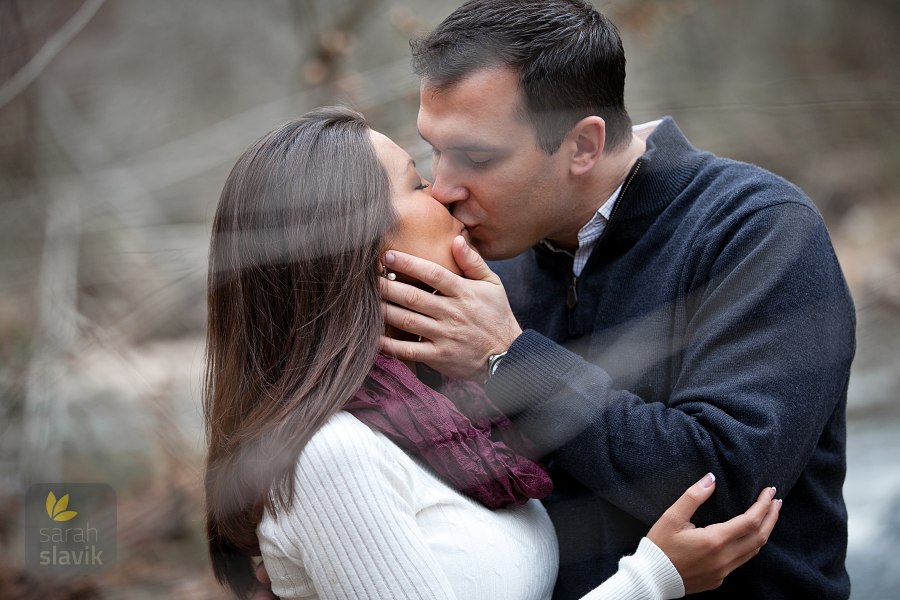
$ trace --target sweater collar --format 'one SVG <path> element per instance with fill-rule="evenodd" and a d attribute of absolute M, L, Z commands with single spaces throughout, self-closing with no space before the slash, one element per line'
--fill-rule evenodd
<path fill-rule="evenodd" d="M 697 151 L 689 142 L 671 117 L 666 116 L 646 140 L 646 150 L 639 160 L 641 170 L 635 175 L 634 180 L 619 200 L 622 205 L 616 208 L 616 218 L 624 220 L 637 219 L 641 221 L 652 220 L 664 211 L 671 201 L 680 195 L 693 179 L 708 155 Z"/>
<path fill-rule="evenodd" d="M 662 214 L 672 201 L 684 192 L 711 154 L 699 151 L 693 147 L 671 117 L 667 116 L 662 119 L 647 139 L 645 151 L 629 172 L 605 230 L 591 254 L 606 252 L 605 247 L 613 243 L 621 250 L 634 244 L 643 236 L 649 226 Z M 571 257 L 555 255 L 539 244 L 534 247 L 541 255 L 561 261 L 570 266 Z"/>

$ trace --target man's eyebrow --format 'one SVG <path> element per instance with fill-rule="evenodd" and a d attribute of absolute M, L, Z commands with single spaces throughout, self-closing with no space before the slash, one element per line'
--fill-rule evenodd
<path fill-rule="evenodd" d="M 493 146 L 489 144 L 471 143 L 462 143 L 464 144 L 451 145 L 441 151 L 473 152 L 499 152 L 503 150 L 503 147 Z M 419 135 L 422 139 L 424 141 L 433 147 L 435 146 L 419 131 Z"/>

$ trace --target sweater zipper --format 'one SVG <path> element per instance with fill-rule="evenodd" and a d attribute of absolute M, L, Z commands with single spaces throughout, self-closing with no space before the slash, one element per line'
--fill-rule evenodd
<path fill-rule="evenodd" d="M 573 272 L 572 276 L 571 281 L 567 290 L 567 306 L 570 310 L 574 308 L 578 301 L 576 288 L 577 284 L 577 278 Z"/>
<path fill-rule="evenodd" d="M 631 172 L 619 195 L 605 227 L 608 229 L 610 223 L 618 211 L 622 203 L 622 201 L 628 189 L 638 173 L 643 163 L 643 160 L 639 158 L 636 162 L 634 167 Z"/>
<path fill-rule="evenodd" d="M 635 178 L 643 163 L 642 159 L 638 159 L 619 195 L 614 206 L 606 225 L 607 230 L 613 218 L 618 211 L 626 192 Z M 578 280 L 577 276 L 573 272 L 567 291 L 567 307 L 572 310 L 578 302 L 577 289 L 577 284 Z M 606 230 L 603 233 L 605 236 Z"/>

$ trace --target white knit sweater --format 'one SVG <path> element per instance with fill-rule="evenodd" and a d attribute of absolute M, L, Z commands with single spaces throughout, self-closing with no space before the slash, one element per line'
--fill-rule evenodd
<path fill-rule="evenodd" d="M 558 550 L 554 529 L 542 505 L 534 500 L 517 507 L 492 511 L 452 489 L 427 468 L 385 437 L 344 411 L 331 418 L 313 437 L 300 455 L 296 469 L 296 495 L 291 510 L 274 515 L 267 510 L 256 532 L 274 592 L 283 599 L 340 598 L 518 600 L 551 598 L 558 566 Z M 587 596 L 585 600 L 661 600 L 681 597 L 684 592 L 680 577 L 664 553 L 645 537 L 635 555 L 621 559 L 618 573 Z"/>

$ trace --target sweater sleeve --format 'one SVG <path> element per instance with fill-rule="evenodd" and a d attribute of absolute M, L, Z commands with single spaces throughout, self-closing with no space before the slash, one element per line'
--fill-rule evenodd
<path fill-rule="evenodd" d="M 263 558 L 272 580 L 273 591 L 284 599 L 316 594 L 325 599 L 349 598 L 444 599 L 456 598 L 451 585 L 423 538 L 416 523 L 411 491 L 403 468 L 368 436 L 326 425 L 306 446 L 296 468 L 296 493 L 292 507 L 264 523 L 258 531 Z"/>
<path fill-rule="evenodd" d="M 685 592 L 681 577 L 665 553 L 649 539 L 645 537 L 641 541 L 635 554 L 621 559 L 616 573 L 602 584 L 583 597 L 582 600 L 669 600 L 683 597 Z"/>
<path fill-rule="evenodd" d="M 787 495 L 809 461 L 826 424 L 846 394 L 849 368 L 854 352 L 854 313 L 847 288 L 822 219 L 811 207 L 787 201 L 751 212 L 737 228 L 696 241 L 703 268 L 688 274 L 687 292 L 675 307 L 660 307 L 683 321 L 683 336 L 672 340 L 672 388 L 664 402 L 648 402 L 629 390 L 617 389 L 607 371 L 530 329 L 515 341 L 486 388 L 497 404 L 513 414 L 516 425 L 561 469 L 623 511 L 648 525 L 701 474 L 710 470 L 720 475 L 717 493 L 698 512 L 699 521 L 721 521 L 745 511 L 763 486 L 774 485 Z M 633 344 L 641 344 L 639 324 Z"/>

